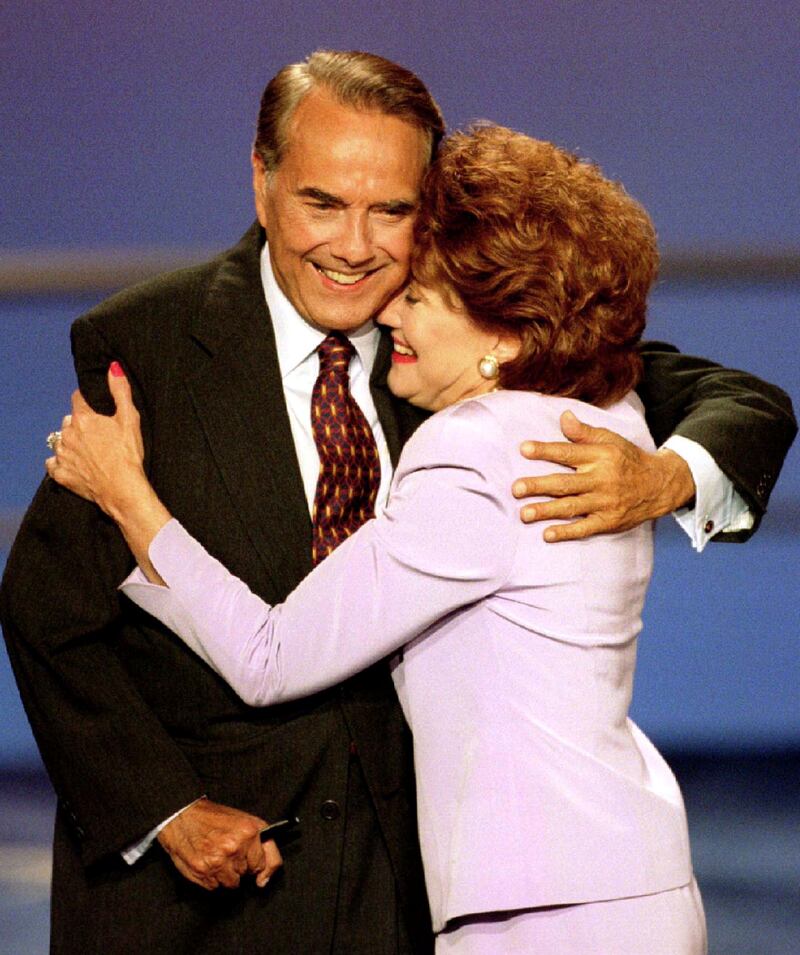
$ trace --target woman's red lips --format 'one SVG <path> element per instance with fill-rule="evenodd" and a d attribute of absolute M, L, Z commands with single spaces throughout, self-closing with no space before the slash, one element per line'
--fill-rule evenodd
<path fill-rule="evenodd" d="M 395 363 L 411 363 L 416 362 L 417 357 L 411 348 L 404 343 L 399 342 L 393 338 L 393 343 L 394 347 L 392 353 L 392 361 Z"/>

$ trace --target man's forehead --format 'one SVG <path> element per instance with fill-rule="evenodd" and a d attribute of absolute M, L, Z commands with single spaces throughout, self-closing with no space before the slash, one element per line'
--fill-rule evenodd
<path fill-rule="evenodd" d="M 416 203 L 425 166 L 418 131 L 408 126 L 409 132 L 394 130 L 394 134 L 382 134 L 379 124 L 362 128 L 349 126 L 329 135 L 322 134 L 312 127 L 308 133 L 300 129 L 285 151 L 280 164 L 277 177 L 284 189 L 297 196 L 322 199 L 329 197 L 347 203 L 355 201 L 379 204 L 399 202 Z"/>
<path fill-rule="evenodd" d="M 319 161 L 336 161 L 351 162 L 366 154 L 381 155 L 384 163 L 392 162 L 393 156 L 398 164 L 415 167 L 411 175 L 421 175 L 427 162 L 428 138 L 422 129 L 403 118 L 372 108 L 362 108 L 341 103 L 325 90 L 312 90 L 298 105 L 288 123 L 283 158 L 292 153 L 315 157 Z"/>
<path fill-rule="evenodd" d="M 309 125 L 313 130 L 324 124 L 334 128 L 368 123 L 377 119 L 395 120 L 413 128 L 412 124 L 401 118 L 383 111 L 376 107 L 345 103 L 324 87 L 320 86 L 311 90 L 299 101 L 287 123 L 287 139 L 300 132 L 308 132 Z"/>
<path fill-rule="evenodd" d="M 310 161 L 307 156 L 298 162 L 289 161 L 283 167 L 281 179 L 286 190 L 296 196 L 320 202 L 336 202 L 349 203 L 357 198 L 374 203 L 410 202 L 415 205 L 419 198 L 422 174 L 413 163 L 398 163 L 395 169 L 365 163 L 357 166 L 328 153 L 317 162 Z"/>

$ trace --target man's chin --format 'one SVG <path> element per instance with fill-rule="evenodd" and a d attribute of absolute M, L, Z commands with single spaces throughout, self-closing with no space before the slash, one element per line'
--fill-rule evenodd
<path fill-rule="evenodd" d="M 342 312 L 319 312 L 312 314 L 310 318 L 306 318 L 307 322 L 318 330 L 326 332 L 340 331 L 346 333 L 354 332 L 367 323 L 371 318 L 371 313 L 365 314 L 362 309 Z"/>
<path fill-rule="evenodd" d="M 394 293 L 394 289 L 382 293 L 379 287 L 374 288 L 353 294 L 346 291 L 307 296 L 304 303 L 310 316 L 306 320 L 315 327 L 324 330 L 350 332 L 356 330 L 377 317 Z"/>

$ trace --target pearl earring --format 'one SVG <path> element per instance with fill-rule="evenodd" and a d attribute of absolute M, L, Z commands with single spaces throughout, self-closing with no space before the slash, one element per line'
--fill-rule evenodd
<path fill-rule="evenodd" d="M 499 363 L 497 357 L 492 354 L 487 354 L 478 362 L 478 369 L 481 376 L 485 379 L 490 380 L 496 380 L 499 376 Z"/>

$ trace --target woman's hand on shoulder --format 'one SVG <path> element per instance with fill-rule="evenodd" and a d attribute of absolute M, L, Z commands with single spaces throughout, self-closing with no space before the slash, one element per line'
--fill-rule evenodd
<path fill-rule="evenodd" d="M 60 437 L 54 443 L 55 454 L 45 462 L 51 479 L 82 497 L 95 503 L 117 523 L 137 562 L 151 583 L 164 584 L 149 557 L 149 547 L 156 534 L 170 519 L 170 514 L 157 496 L 144 471 L 144 454 L 139 415 L 133 401 L 129 382 L 118 362 L 113 362 L 109 368 L 108 385 L 116 406 L 115 414 L 107 416 L 94 412 L 78 390 L 72 394 L 72 414 L 64 418 Z"/>
<path fill-rule="evenodd" d="M 46 460 L 46 469 L 52 479 L 82 497 L 95 503 L 116 520 L 126 502 L 140 494 L 143 486 L 149 486 L 143 467 L 143 445 L 138 412 L 133 401 L 129 382 L 118 362 L 113 362 L 109 368 L 108 377 L 109 388 L 116 405 L 116 412 L 110 416 L 95 413 L 77 389 L 72 396 L 72 414 L 64 417 L 60 437 L 54 444 L 54 455 Z"/>

